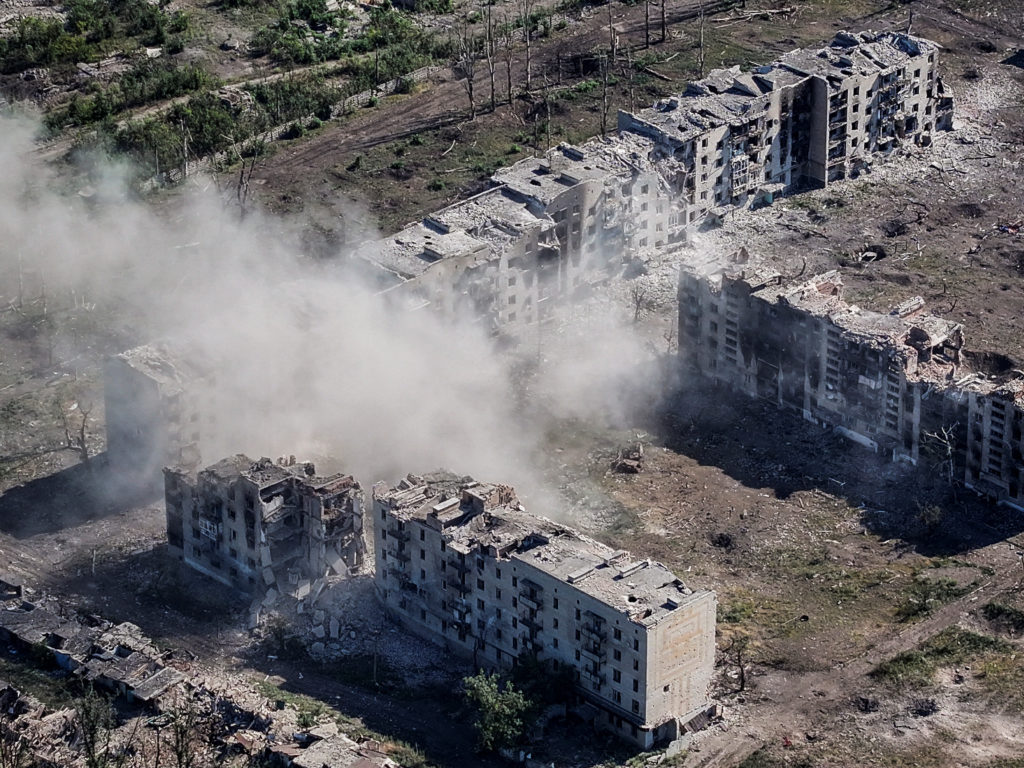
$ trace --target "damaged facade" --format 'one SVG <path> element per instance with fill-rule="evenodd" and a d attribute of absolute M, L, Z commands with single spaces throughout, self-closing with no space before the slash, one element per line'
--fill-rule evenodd
<path fill-rule="evenodd" d="M 107 456 L 112 466 L 133 471 L 142 476 L 151 474 L 156 476 L 164 466 L 197 466 L 199 462 L 200 417 L 188 389 L 200 376 L 191 361 L 167 344 L 155 343 L 137 347 L 110 358 L 105 362 L 104 385 L 107 443 Z"/>
<path fill-rule="evenodd" d="M 684 726 L 708 707 L 708 688 L 713 671 L 716 610 L 715 594 L 705 590 L 691 590 L 661 564 L 632 558 L 549 520 L 526 513 L 511 487 L 481 483 L 442 472 L 424 477 L 411 476 L 394 488 L 375 487 L 373 501 L 377 590 L 389 616 L 417 634 L 490 668 L 513 667 L 521 656 L 533 655 L 574 672 L 580 703 L 593 708 L 596 724 L 644 747 L 676 737 Z"/>
<path fill-rule="evenodd" d="M 656 141 L 655 157 L 674 158 L 683 167 L 688 224 L 698 226 L 709 216 L 720 216 L 732 208 L 771 203 L 775 196 L 810 186 L 820 186 L 855 175 L 870 165 L 874 155 L 885 154 L 906 141 L 928 145 L 934 132 L 952 129 L 952 102 L 936 72 L 938 44 L 902 33 L 840 32 L 827 48 L 794 50 L 773 63 L 743 74 L 738 67 L 715 71 L 680 94 L 637 113 L 619 112 L 619 132 L 635 132 Z"/>
<path fill-rule="evenodd" d="M 441 210 L 389 237 L 364 249 L 361 254 L 372 282 L 393 298 L 401 298 L 413 308 L 430 306 L 443 314 L 483 322 L 489 330 L 519 337 L 531 326 L 548 318 L 554 305 L 620 273 L 637 254 L 681 241 L 686 217 L 677 191 L 651 159 L 653 144 L 640 136 L 594 139 L 579 147 L 561 145 L 539 158 L 528 158 L 494 173 L 492 189 Z"/>
<path fill-rule="evenodd" d="M 431 307 L 444 315 L 480 320 L 490 330 L 518 338 L 548 317 L 559 299 L 569 298 L 621 272 L 639 255 L 686 241 L 695 229 L 735 208 L 770 203 L 776 196 L 854 176 L 904 142 L 929 144 L 934 133 L 952 128 L 952 103 L 937 73 L 938 44 L 902 33 L 839 33 L 826 48 L 795 50 L 751 72 L 718 69 L 680 94 L 639 112 L 618 114 L 619 134 L 576 146 L 562 145 L 537 158 L 528 158 L 494 173 L 490 190 L 441 210 L 360 251 L 360 258 L 375 285 L 413 309 Z"/>
<path fill-rule="evenodd" d="M 949 477 L 998 500 L 1024 509 L 1024 377 L 1018 372 L 995 378 L 968 369 L 962 325 L 923 313 L 924 301 L 918 296 L 883 314 L 864 310 L 843 301 L 841 276 L 835 270 L 800 282 L 787 281 L 779 272 L 739 251 L 724 265 L 692 265 L 682 270 L 679 289 L 679 335 L 681 360 L 707 377 L 802 414 L 808 420 L 833 427 L 841 434 L 875 451 L 915 463 L 922 459 L 948 466 Z"/>
<path fill-rule="evenodd" d="M 72 675 L 109 691 L 130 704 L 150 705 L 185 678 L 180 672 L 165 663 L 164 656 L 135 624 L 128 623 L 114 624 L 96 617 L 64 618 L 42 606 L 10 593 L 0 599 L 0 640 L 14 651 L 42 653 L 49 657 L 53 664 Z"/>
<path fill-rule="evenodd" d="M 329 573 L 345 575 L 363 561 L 362 515 L 363 493 L 358 483 L 349 475 L 316 476 L 314 465 L 290 460 L 276 463 L 266 458 L 254 461 L 241 454 L 221 461 L 197 473 L 187 469 L 165 468 L 165 495 L 169 551 L 195 569 L 227 585 L 249 592 L 275 589 L 280 593 L 308 592 Z"/>

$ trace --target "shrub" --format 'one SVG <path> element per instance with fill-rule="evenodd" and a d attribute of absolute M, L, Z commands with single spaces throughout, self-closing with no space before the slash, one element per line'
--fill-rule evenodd
<path fill-rule="evenodd" d="M 983 606 L 982 611 L 982 615 L 986 620 L 1003 628 L 1017 633 L 1024 632 L 1024 612 L 1016 608 L 1002 604 L 993 602 Z"/>
<path fill-rule="evenodd" d="M 463 682 L 466 700 L 476 711 L 475 727 L 478 735 L 478 744 L 481 750 L 490 751 L 512 747 L 519 743 L 526 729 L 526 717 L 533 705 L 510 681 L 502 685 L 496 673 L 488 674 L 482 671 L 475 676 L 465 678 Z"/>

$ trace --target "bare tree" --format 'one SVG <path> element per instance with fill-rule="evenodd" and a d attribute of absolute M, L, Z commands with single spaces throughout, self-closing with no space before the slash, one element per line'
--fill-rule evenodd
<path fill-rule="evenodd" d="M 608 99 L 608 79 L 609 59 L 604 55 L 602 55 L 600 61 L 602 80 L 602 100 L 601 123 L 601 133 L 604 137 L 607 133 L 608 108 L 609 104 Z"/>
<path fill-rule="evenodd" d="M 502 52 L 505 65 L 507 86 L 507 100 L 511 106 L 513 97 L 512 74 L 512 69 L 514 54 L 514 29 L 507 16 L 503 16 L 501 29 L 502 43 L 503 48 Z"/>
<path fill-rule="evenodd" d="M 140 719 L 136 721 L 134 729 L 122 739 L 120 745 L 115 745 L 114 736 L 117 724 L 113 707 L 108 699 L 91 690 L 75 702 L 76 723 L 81 749 L 84 755 L 86 768 L 121 768 L 126 765 L 137 737 L 137 730 Z"/>
<path fill-rule="evenodd" d="M 645 18 L 645 48 L 650 48 L 650 0 L 644 0 Z"/>
<path fill-rule="evenodd" d="M 939 458 L 939 463 L 945 466 L 948 480 L 951 485 L 954 481 L 955 465 L 955 454 L 956 448 L 955 439 L 957 424 L 947 425 L 933 432 L 925 432 L 924 434 L 932 443 L 931 447 Z"/>
<path fill-rule="evenodd" d="M 660 17 L 661 39 L 662 44 L 667 41 L 667 27 L 666 12 L 667 0 L 661 0 L 660 7 Z"/>
<path fill-rule="evenodd" d="M 482 0 L 484 7 L 485 32 L 484 53 L 489 78 L 490 92 L 490 106 L 492 113 L 496 108 L 497 103 L 496 90 L 497 51 L 496 47 L 495 28 L 493 14 L 493 5 L 487 0 Z"/>
<path fill-rule="evenodd" d="M 77 451 L 82 462 L 87 463 L 90 457 L 88 447 L 88 424 L 92 405 L 85 406 L 75 403 L 68 409 L 60 408 L 60 413 L 65 436 L 66 447 Z M 71 414 L 77 410 L 80 417 L 78 425 L 73 427 Z"/>
<path fill-rule="evenodd" d="M 478 41 L 473 33 L 468 19 L 462 19 L 456 26 L 456 42 L 455 59 L 453 63 L 453 73 L 463 76 L 463 84 L 467 94 L 470 111 L 470 119 L 474 119 L 476 115 L 475 84 L 476 62 L 478 51 Z"/>
<path fill-rule="evenodd" d="M 699 8 L 699 13 L 698 44 L 699 48 L 698 53 L 698 63 L 699 77 L 703 79 L 705 72 L 706 59 L 705 40 L 705 13 L 703 0 L 700 1 Z"/>
<path fill-rule="evenodd" d="M 646 287 L 638 283 L 634 282 L 630 290 L 630 296 L 634 311 L 633 322 L 638 323 L 647 305 L 648 292 Z"/>
<path fill-rule="evenodd" d="M 0 768 L 25 768 L 29 765 L 30 749 L 28 741 L 21 735 L 12 730 L 8 730 L 5 725 L 5 732 L 0 737 Z"/>
<path fill-rule="evenodd" d="M 528 93 L 531 89 L 532 83 L 532 40 L 533 16 L 536 0 L 519 0 L 520 15 L 522 22 L 525 47 L 526 61 L 526 89 Z"/>
<path fill-rule="evenodd" d="M 613 62 L 616 58 L 617 42 L 617 36 L 614 28 L 611 2 L 606 3 L 608 24 L 610 57 Z"/>
<path fill-rule="evenodd" d="M 750 639 L 745 635 L 733 635 L 730 645 L 724 650 L 730 660 L 738 669 L 738 692 L 745 691 L 747 682 L 746 677 L 746 663 L 747 653 L 749 649 Z"/>
<path fill-rule="evenodd" d="M 265 158 L 265 143 L 262 138 L 257 137 L 249 141 L 243 148 L 241 152 L 236 151 L 240 161 L 239 175 L 236 186 L 236 197 L 240 210 L 240 218 L 244 220 L 249 210 L 249 198 L 251 178 L 257 166 L 261 164 Z"/>
<path fill-rule="evenodd" d="M 623 73 L 625 75 L 627 82 L 629 105 L 629 112 L 635 112 L 635 67 L 633 62 L 630 48 L 626 49 L 626 61 Z"/>

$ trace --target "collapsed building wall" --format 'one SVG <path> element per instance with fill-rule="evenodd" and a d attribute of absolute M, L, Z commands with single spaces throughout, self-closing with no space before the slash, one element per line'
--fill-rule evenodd
<path fill-rule="evenodd" d="M 690 589 L 658 562 L 634 561 L 625 551 L 615 551 L 568 528 L 525 512 L 510 486 L 484 484 L 442 472 L 422 477 L 410 476 L 394 488 L 375 487 L 373 497 L 376 587 L 388 614 L 411 631 L 489 668 L 512 667 L 522 658 L 531 655 L 573 672 L 579 699 L 599 708 L 597 724 L 643 747 L 678 736 L 681 728 L 706 708 L 714 661 L 716 602 L 714 592 Z"/>
<path fill-rule="evenodd" d="M 364 548 L 362 529 L 363 494 L 359 485 L 351 476 L 340 474 L 320 478 L 311 463 L 275 462 L 265 458 L 255 461 L 239 453 L 198 472 L 177 468 L 165 468 L 165 499 L 169 551 L 191 567 L 227 585 L 250 593 L 275 588 L 278 593 L 309 592 L 312 583 L 330 573 L 343 576 L 362 563 Z"/>
<path fill-rule="evenodd" d="M 655 156 L 677 159 L 685 171 L 685 191 L 689 225 L 698 226 L 709 217 L 720 216 L 732 208 L 771 203 L 776 196 L 811 186 L 821 186 L 855 175 L 871 165 L 872 156 L 887 154 L 906 140 L 928 145 L 934 132 L 952 129 L 952 103 L 937 73 L 938 44 L 902 33 L 840 32 L 827 48 L 794 50 L 773 63 L 743 74 L 738 67 L 714 71 L 707 77 L 691 84 L 678 96 L 661 100 L 653 107 L 634 113 L 619 111 L 619 131 L 640 134 L 656 142 Z"/>
<path fill-rule="evenodd" d="M 869 449 L 916 464 L 920 458 L 947 466 L 951 478 L 1003 502 L 1024 508 L 1024 441 L 1024 377 L 1011 371 L 1000 380 L 968 369 L 965 357 L 962 325 L 923 313 L 924 301 L 918 296 L 883 314 L 862 310 L 843 301 L 841 276 L 835 270 L 795 284 L 741 250 L 721 264 L 694 264 L 682 269 L 679 286 L 679 353 L 682 364 L 750 396 L 763 398 L 802 414 L 805 419 L 828 426 Z"/>

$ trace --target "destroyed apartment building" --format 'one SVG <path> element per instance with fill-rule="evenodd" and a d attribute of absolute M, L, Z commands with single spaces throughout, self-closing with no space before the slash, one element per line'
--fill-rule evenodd
<path fill-rule="evenodd" d="M 120 471 L 132 471 L 139 477 L 157 477 L 164 466 L 197 466 L 199 462 L 200 418 L 192 390 L 201 376 L 195 365 L 195 355 L 187 357 L 167 343 L 154 343 L 137 347 L 111 357 L 106 361 L 104 375 L 105 406 L 108 461 Z"/>
<path fill-rule="evenodd" d="M 373 503 L 377 590 L 389 616 L 418 635 L 491 668 L 515 667 L 521 657 L 534 655 L 573 672 L 580 706 L 591 713 L 595 724 L 645 748 L 678 736 L 689 722 L 706 711 L 714 662 L 716 605 L 714 592 L 690 589 L 661 564 L 645 560 L 633 561 L 625 551 L 615 551 L 569 528 L 525 512 L 512 489 L 440 472 L 422 477 L 411 476 L 390 490 L 382 484 L 374 488 Z"/>
<path fill-rule="evenodd" d="M 740 250 L 721 264 L 696 264 L 683 268 L 679 288 L 679 352 L 682 362 L 707 377 L 753 397 L 759 397 L 802 414 L 806 420 L 834 427 L 839 433 L 875 451 L 916 464 L 921 460 L 945 466 L 951 478 L 1001 502 L 1024 509 L 1024 377 L 1017 371 L 995 377 L 969 369 L 962 325 L 924 313 L 924 300 L 916 296 L 883 315 L 846 304 L 840 274 L 834 270 L 801 282 L 789 282 L 777 271 Z"/>
<path fill-rule="evenodd" d="M 619 133 L 636 132 L 656 142 L 655 157 L 673 157 L 685 170 L 685 201 L 689 225 L 699 226 L 709 217 L 722 216 L 731 209 L 771 203 L 776 196 L 854 176 L 869 166 L 874 156 L 888 153 L 905 141 L 928 145 L 935 132 L 952 129 L 952 103 L 937 73 L 938 44 L 911 35 L 894 32 L 840 32 L 826 48 L 793 50 L 773 63 L 744 74 L 738 67 L 713 71 L 708 77 L 690 84 L 684 92 L 636 113 L 619 112 Z"/>
<path fill-rule="evenodd" d="M 519 338 L 549 317 L 555 304 L 621 273 L 633 260 L 689 240 L 694 230 L 736 208 L 771 203 L 775 197 L 855 176 L 905 141 L 929 145 L 935 132 L 952 129 L 952 103 L 937 73 L 938 44 L 902 33 L 842 32 L 825 48 L 795 50 L 751 72 L 718 69 L 677 96 L 635 113 L 619 112 L 618 135 L 589 141 L 580 147 L 564 145 L 494 172 L 490 190 L 436 212 L 394 235 L 360 249 L 359 257 L 374 285 L 412 310 L 429 307 L 446 316 L 468 317 L 486 324 L 488 330 Z"/>
<path fill-rule="evenodd" d="M 511 337 L 521 337 L 527 329 L 549 318 L 554 305 L 622 272 L 636 255 L 680 241 L 685 214 L 678 209 L 678 193 L 651 160 L 652 142 L 635 135 L 589 141 L 580 147 L 561 145 L 539 158 L 528 158 L 494 173 L 491 188 L 471 198 L 444 208 L 359 252 L 371 281 L 386 295 L 404 301 L 410 308 L 430 307 L 447 317 L 469 318 Z"/>
<path fill-rule="evenodd" d="M 238 454 L 198 471 L 176 468 L 165 468 L 165 497 L 169 552 L 195 569 L 227 585 L 249 593 L 291 594 L 299 600 L 322 587 L 328 574 L 344 576 L 362 563 L 364 554 L 362 514 L 363 494 L 359 485 L 350 475 L 317 476 L 313 464 L 292 459 L 275 462 L 265 458 L 256 461 Z"/>

